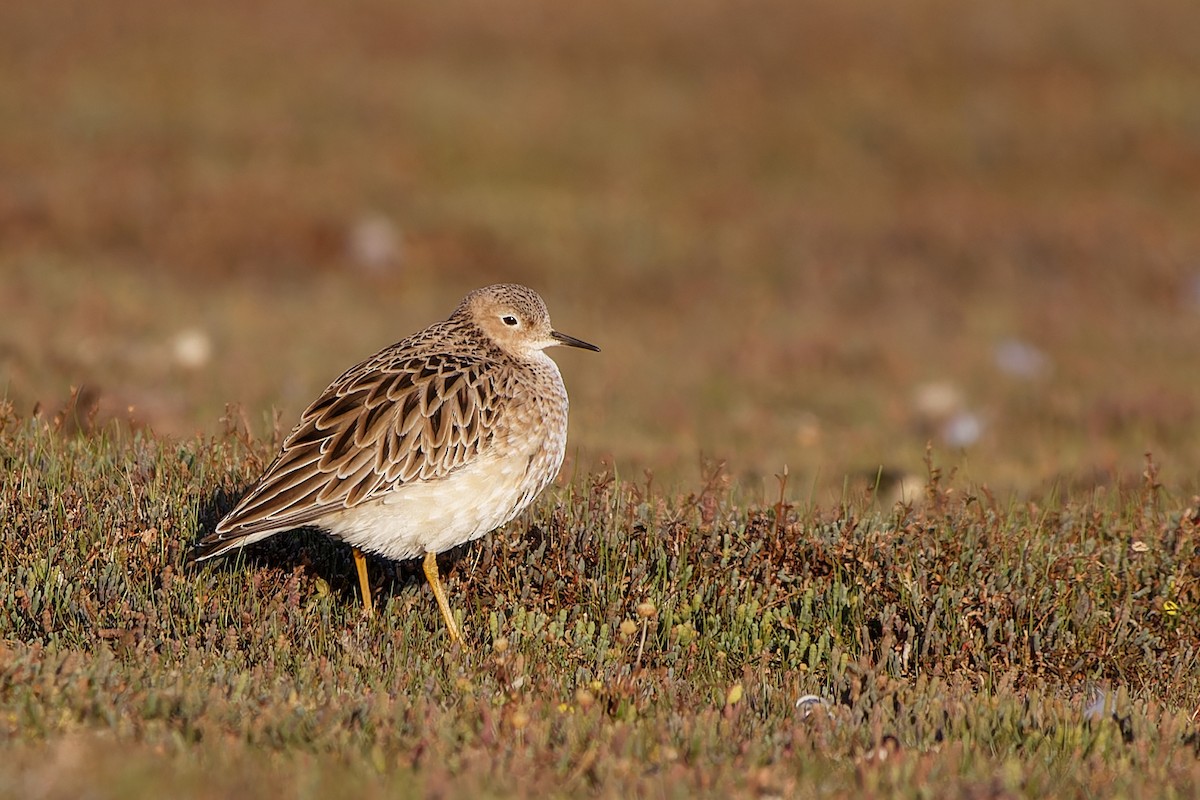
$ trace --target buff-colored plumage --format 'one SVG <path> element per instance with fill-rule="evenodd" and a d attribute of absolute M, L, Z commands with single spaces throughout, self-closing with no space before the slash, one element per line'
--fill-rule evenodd
<path fill-rule="evenodd" d="M 426 556 L 426 570 L 453 637 L 458 635 L 437 579 L 435 554 L 484 535 L 515 517 L 554 479 L 565 451 L 568 399 L 558 368 L 542 350 L 559 343 L 598 351 L 596 347 L 552 330 L 544 301 L 523 285 L 499 284 L 471 292 L 448 318 L 381 351 L 340 376 L 308 407 L 267 470 L 238 504 L 198 546 L 198 561 L 297 527 L 313 526 L 355 547 L 368 610 L 371 603 L 359 550 L 398 560 Z"/>

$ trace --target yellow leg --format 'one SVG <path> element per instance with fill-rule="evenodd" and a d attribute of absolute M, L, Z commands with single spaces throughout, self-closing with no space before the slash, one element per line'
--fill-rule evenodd
<path fill-rule="evenodd" d="M 370 619 L 374 616 L 373 601 L 369 585 L 366 558 L 358 548 L 353 548 L 353 554 L 357 569 L 365 616 Z"/>
<path fill-rule="evenodd" d="M 439 576 L 436 553 L 428 552 L 425 557 L 423 564 L 425 575 L 433 591 L 450 636 L 452 641 L 460 640 L 460 635 L 449 606 L 446 594 Z"/>

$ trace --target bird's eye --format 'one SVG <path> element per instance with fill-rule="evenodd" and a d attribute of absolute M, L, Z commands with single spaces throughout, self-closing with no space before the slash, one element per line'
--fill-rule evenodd
<path fill-rule="evenodd" d="M 502 320 L 507 326 L 514 327 L 518 325 L 518 320 L 515 316 L 511 315 L 506 315 L 502 317 Z"/>

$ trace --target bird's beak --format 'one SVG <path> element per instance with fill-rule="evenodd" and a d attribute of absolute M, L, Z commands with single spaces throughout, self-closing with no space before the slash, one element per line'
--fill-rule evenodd
<path fill-rule="evenodd" d="M 563 344 L 600 353 L 600 348 L 597 346 L 557 331 L 552 330 L 550 334 L 552 338 Z"/>

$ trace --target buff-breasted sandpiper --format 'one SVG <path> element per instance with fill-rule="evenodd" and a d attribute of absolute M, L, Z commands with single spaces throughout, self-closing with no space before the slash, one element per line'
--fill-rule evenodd
<path fill-rule="evenodd" d="M 352 546 L 366 614 L 374 614 L 363 551 L 395 560 L 423 557 L 424 570 L 452 640 L 460 636 L 438 573 L 437 554 L 478 538 L 514 519 L 556 476 L 564 459 L 569 399 L 556 364 L 543 350 L 561 344 L 596 351 L 596 346 L 553 330 L 544 300 L 533 290 L 515 284 L 497 284 L 468 293 L 450 317 L 379 352 L 341 375 L 308 407 L 269 467 L 235 507 L 197 547 L 196 560 L 207 559 L 288 530 L 314 527 Z"/>

